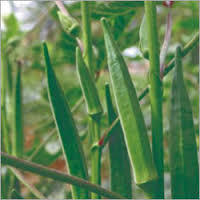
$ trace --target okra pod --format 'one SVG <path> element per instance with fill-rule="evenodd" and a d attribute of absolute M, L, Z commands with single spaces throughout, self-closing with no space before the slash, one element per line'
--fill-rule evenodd
<path fill-rule="evenodd" d="M 107 54 L 108 65 L 110 74 L 111 82 L 114 94 L 118 112 L 124 135 L 127 146 L 128 151 L 134 173 L 135 179 L 136 184 L 142 188 L 148 195 L 150 197 L 154 197 L 156 194 L 156 188 L 154 184 L 158 177 L 156 169 L 154 165 L 146 128 L 143 116 L 136 93 L 135 88 L 133 84 L 125 62 L 113 38 L 108 24 L 105 18 L 103 18 L 102 22 L 104 33 L 104 37 Z"/>
<path fill-rule="evenodd" d="M 114 129 L 112 131 L 112 135 L 109 140 L 109 147 L 110 169 L 110 177 L 111 191 L 117 192 L 123 196 L 128 199 L 132 199 L 132 179 L 130 162 L 125 142 L 123 133 L 120 122 L 118 122 Z M 106 84 L 105 88 L 108 117 L 109 125 L 111 125 L 113 121 L 117 118 L 112 102 L 109 86 L 110 85 Z"/>
<path fill-rule="evenodd" d="M 87 108 L 87 113 L 93 118 L 97 119 L 102 116 L 103 110 L 100 101 L 97 89 L 95 85 L 95 82 L 93 78 L 82 57 L 82 55 L 80 50 L 81 49 L 77 47 L 76 52 L 76 62 L 78 75 L 81 87 L 86 104 Z"/>
<path fill-rule="evenodd" d="M 14 88 L 13 101 L 13 136 L 12 151 L 13 155 L 14 155 L 17 157 L 21 157 L 23 156 L 24 148 L 24 142 L 23 125 L 22 106 L 22 96 L 21 77 L 21 65 L 19 64 L 17 68 L 15 84 Z"/>
<path fill-rule="evenodd" d="M 59 135 L 60 141 L 62 145 L 63 152 L 66 159 L 70 174 L 88 180 L 88 174 L 85 157 L 83 151 L 80 139 L 70 109 L 63 91 L 58 81 L 51 65 L 47 47 L 46 43 L 43 43 L 44 55 L 46 63 L 46 71 L 48 86 L 48 93 L 49 99 L 51 106 L 52 113 L 55 120 Z M 86 199 L 90 198 L 88 191 L 79 187 L 73 186 L 72 191 L 73 198 L 78 199 Z"/>
<path fill-rule="evenodd" d="M 180 47 L 177 47 L 176 51 L 175 60 L 175 68 L 171 92 L 170 118 L 169 146 L 170 163 L 171 183 L 171 188 L 172 198 L 175 199 L 179 198 L 184 199 L 199 199 L 199 169 L 197 152 L 197 148 L 195 136 L 195 132 L 192 113 L 192 109 L 191 105 L 184 81 L 183 73 L 182 68 L 182 52 Z"/>

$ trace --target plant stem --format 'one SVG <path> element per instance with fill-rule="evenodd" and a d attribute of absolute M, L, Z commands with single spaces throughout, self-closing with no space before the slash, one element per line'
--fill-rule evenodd
<path fill-rule="evenodd" d="M 199 43 L 199 32 L 197 32 L 191 40 L 185 45 L 181 56 L 184 57 Z M 165 76 L 174 68 L 175 64 L 175 58 L 173 58 L 168 64 L 164 71 L 164 76 Z"/>
<path fill-rule="evenodd" d="M 92 63 L 93 56 L 92 47 L 92 42 L 91 27 L 90 12 L 91 2 L 85 1 L 81 1 L 81 6 L 82 22 L 83 30 L 82 28 L 83 34 L 83 42 L 84 50 L 83 57 L 86 64 L 90 71 L 91 75 L 93 75 L 94 71 Z"/>
<path fill-rule="evenodd" d="M 99 148 L 95 148 L 91 150 L 91 182 L 95 184 L 101 185 L 101 149 Z M 96 119 L 90 118 L 89 121 L 89 130 L 91 138 L 92 144 L 94 144 L 98 142 L 100 137 L 100 119 Z M 91 195 L 92 200 L 93 199 L 100 199 L 101 197 L 99 194 L 93 193 Z"/>
<path fill-rule="evenodd" d="M 1 152 L 1 160 L 2 164 L 8 165 L 26 171 L 37 174 L 44 177 L 51 178 L 55 180 L 63 182 L 81 187 L 87 190 L 92 192 L 97 193 L 105 197 L 113 199 L 123 199 L 123 197 L 122 196 L 118 194 L 107 190 L 97 185 L 91 183 L 83 179 L 60 172 L 56 170 L 45 167 L 31 162 L 16 158 L 16 157 L 8 155 L 8 154 Z"/>
<path fill-rule="evenodd" d="M 146 1 L 145 4 L 145 12 L 147 19 L 148 44 L 149 48 L 149 52 L 150 68 L 149 73 L 150 91 L 151 113 L 152 135 L 152 150 L 154 162 L 155 163 L 159 178 L 158 180 L 157 193 L 155 197 L 156 198 L 164 198 L 164 172 L 163 149 L 163 135 L 162 112 L 162 82 L 160 76 L 160 70 L 159 49 L 159 45 L 157 29 L 156 14 L 156 7 L 155 2 L 151 1 Z"/>
<path fill-rule="evenodd" d="M 168 13 L 166 23 L 166 28 L 164 41 L 162 47 L 160 54 L 160 75 L 162 79 L 163 77 L 163 73 L 165 61 L 167 54 L 168 49 L 171 37 L 172 23 L 172 15 L 171 8 L 168 8 Z"/>

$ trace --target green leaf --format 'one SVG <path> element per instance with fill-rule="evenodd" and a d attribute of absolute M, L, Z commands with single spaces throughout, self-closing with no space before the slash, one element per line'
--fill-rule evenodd
<path fill-rule="evenodd" d="M 111 190 L 120 194 L 126 198 L 129 199 L 133 198 L 132 197 L 132 179 L 130 162 L 125 142 L 123 133 L 120 122 L 118 122 L 114 129 L 113 129 L 111 134 L 112 134 L 111 138 L 109 140 L 109 148 L 110 168 L 110 172 Z M 108 83 L 105 88 L 106 94 L 106 98 L 108 117 L 109 124 L 110 126 L 117 117 L 113 106 L 110 92 Z"/>
<path fill-rule="evenodd" d="M 111 81 L 112 86 L 122 127 L 124 134 L 133 170 L 134 170 L 135 182 L 141 187 L 145 190 L 149 190 L 149 184 L 153 182 L 157 179 L 157 173 L 153 161 L 149 142 L 146 128 L 144 120 L 134 86 L 131 79 L 128 69 L 122 56 L 113 38 L 108 25 L 106 19 L 102 19 L 102 23 L 104 31 L 104 36 L 107 54 L 108 63 Z M 151 192 L 153 196 L 154 192 L 153 186 L 148 193 Z"/>
<path fill-rule="evenodd" d="M 170 120 L 169 144 L 170 162 L 171 184 L 172 198 L 177 199 L 177 198 L 188 199 L 198 199 L 199 195 L 199 169 L 197 151 L 197 147 L 196 143 L 194 126 L 192 113 L 192 109 L 188 94 L 185 86 L 184 81 L 182 67 L 182 52 L 180 47 L 177 47 L 176 51 L 175 62 L 175 69 L 171 92 Z"/>
<path fill-rule="evenodd" d="M 86 162 L 81 143 L 73 118 L 66 99 L 62 89 L 56 77 L 50 62 L 50 60 L 47 47 L 45 43 L 43 43 L 44 53 L 46 64 L 46 71 L 48 86 L 48 90 L 49 100 L 51 105 L 51 109 L 56 123 L 59 134 L 60 139 L 65 157 L 66 158 L 70 174 L 80 177 L 87 180 L 88 178 Z M 73 198 L 78 198 L 88 199 L 89 195 L 88 191 L 78 187 L 73 186 L 72 188 Z"/>

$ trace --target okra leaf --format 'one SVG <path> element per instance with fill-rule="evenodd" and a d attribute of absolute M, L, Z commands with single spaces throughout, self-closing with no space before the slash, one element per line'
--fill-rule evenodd
<path fill-rule="evenodd" d="M 46 63 L 46 71 L 48 86 L 48 91 L 49 99 L 51 106 L 52 113 L 54 117 L 58 131 L 60 140 L 61 142 L 63 151 L 66 159 L 70 174 L 88 180 L 88 175 L 85 157 L 83 151 L 80 139 L 73 118 L 63 91 L 58 81 L 51 65 L 47 47 L 46 43 L 43 43 L 44 55 Z M 73 198 L 82 199 L 88 199 L 89 195 L 88 191 L 79 187 L 72 186 Z"/>

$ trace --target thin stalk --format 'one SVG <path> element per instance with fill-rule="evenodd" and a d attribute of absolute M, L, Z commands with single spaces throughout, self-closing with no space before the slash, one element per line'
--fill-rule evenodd
<path fill-rule="evenodd" d="M 97 148 L 93 148 L 91 152 L 91 182 L 95 184 L 101 185 L 101 149 Z M 91 135 L 91 140 L 93 145 L 94 144 L 98 142 L 100 138 L 100 119 L 97 119 L 89 118 L 89 131 Z M 101 197 L 99 194 L 93 193 L 91 195 L 92 200 L 93 199 L 100 199 Z"/>
<path fill-rule="evenodd" d="M 167 54 L 168 49 L 171 37 L 172 23 L 172 15 L 171 8 L 168 8 L 168 13 L 166 23 L 166 29 L 165 36 L 161 51 L 160 56 L 160 75 L 162 79 L 163 75 L 165 61 Z"/>
<path fill-rule="evenodd" d="M 186 56 L 198 43 L 199 41 L 199 33 L 196 33 L 194 37 L 186 44 L 182 52 L 181 56 L 182 58 Z M 105 137 L 103 138 L 106 138 L 108 136 L 109 139 L 110 135 L 109 137 L 110 133 L 111 135 L 110 131 L 111 133 L 114 127 L 115 129 L 115 125 L 116 127 L 118 120 L 119 122 L 119 116 L 110 126 L 110 127 L 106 129 L 102 137 L 101 137 L 102 139 L 104 135 Z M 164 77 L 174 68 L 175 64 L 175 58 L 173 58 L 168 64 L 165 68 L 164 71 Z M 141 101 L 149 92 L 149 85 L 144 89 L 143 90 L 138 97 L 139 101 Z M 103 144 L 104 147 L 106 145 L 107 141 L 107 138 L 105 141 L 105 145 Z"/>
<path fill-rule="evenodd" d="M 86 104 L 87 108 L 87 112 L 89 117 L 89 131 L 91 139 L 92 144 L 94 144 L 98 142 L 100 138 L 100 122 L 103 111 L 100 101 L 97 89 L 95 85 L 95 83 L 94 79 L 91 74 L 84 61 L 81 52 L 81 51 L 77 46 L 76 53 L 76 62 L 78 75 L 81 87 Z M 92 183 L 99 184 L 101 184 L 101 177 L 100 172 L 101 172 L 100 168 L 101 164 L 101 151 L 98 147 L 91 152 L 91 177 Z M 93 193 L 91 198 L 96 199 L 101 197 L 98 195 Z"/>
<path fill-rule="evenodd" d="M 147 21 L 148 42 L 149 50 L 150 69 L 149 72 L 150 93 L 151 111 L 152 136 L 152 150 L 154 162 L 158 173 L 159 178 L 158 183 L 156 196 L 153 198 L 164 198 L 164 172 L 163 149 L 163 135 L 162 112 L 162 82 L 160 76 L 160 70 L 159 49 L 159 45 L 157 29 L 156 8 L 155 2 L 151 1 L 145 1 L 145 13 Z"/>
<path fill-rule="evenodd" d="M 82 28 L 83 34 L 83 43 L 84 49 L 83 56 L 84 60 L 92 75 L 93 75 L 94 71 L 94 69 L 92 63 L 93 58 L 92 45 L 91 25 L 90 13 L 91 11 L 91 2 L 85 1 L 81 1 L 81 8 L 82 22 L 83 30 Z"/>
<path fill-rule="evenodd" d="M 41 199 L 45 199 L 45 198 L 34 186 L 29 184 L 25 179 L 25 177 L 23 177 L 23 176 L 19 171 L 14 168 L 10 167 L 10 168 L 12 172 L 20 182 L 28 188 L 28 189 L 36 198 Z"/>
<path fill-rule="evenodd" d="M 125 198 L 123 197 L 119 194 L 109 191 L 97 185 L 91 183 L 83 179 L 60 172 L 56 170 L 45 167 L 38 164 L 20 159 L 2 152 L 1 153 L 1 160 L 2 164 L 8 165 L 19 169 L 22 170 L 37 174 L 41 176 L 53 179 L 59 181 L 74 185 L 78 187 L 80 187 L 91 192 L 97 193 L 105 197 L 113 199 L 121 199 Z"/>
<path fill-rule="evenodd" d="M 41 143 L 31 155 L 31 156 L 27 159 L 31 161 L 33 160 L 39 155 L 42 150 L 43 152 L 43 150 L 45 146 L 50 140 L 51 139 L 55 136 L 56 128 L 54 128 L 49 134 L 45 140 Z"/>

